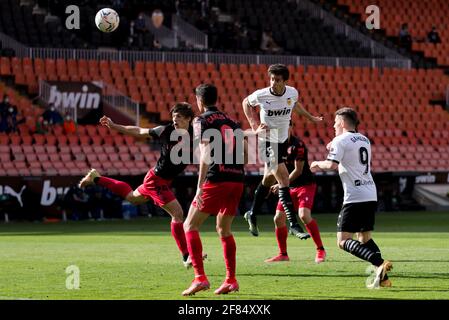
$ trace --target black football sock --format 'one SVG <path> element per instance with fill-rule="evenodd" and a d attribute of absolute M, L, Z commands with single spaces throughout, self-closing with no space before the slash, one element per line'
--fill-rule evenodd
<path fill-rule="evenodd" d="M 290 195 L 290 191 L 288 186 L 283 188 L 279 188 L 279 199 L 283 207 L 291 226 L 293 225 L 297 225 L 298 223 L 295 212 L 292 200 Z"/>
<path fill-rule="evenodd" d="M 380 255 L 381 255 L 381 251 L 380 250 L 376 243 L 375 243 L 373 239 L 370 239 L 369 241 L 361 245 L 365 247 L 366 247 L 375 252 L 379 254 Z"/>
<path fill-rule="evenodd" d="M 363 246 L 367 248 L 368 248 L 373 251 L 380 256 L 380 257 L 383 261 L 380 249 L 374 241 L 375 240 L 371 239 L 369 241 L 361 245 Z M 386 273 L 383 279 L 384 280 L 388 279 L 388 275 Z"/>
<path fill-rule="evenodd" d="M 344 250 L 361 259 L 369 262 L 376 266 L 380 266 L 383 262 L 384 261 L 381 256 L 380 254 L 361 244 L 359 241 L 351 239 L 347 239 L 344 244 L 343 248 Z"/>
<path fill-rule="evenodd" d="M 255 215 L 260 212 L 260 209 L 268 193 L 270 188 L 265 186 L 260 182 L 255 191 L 254 196 L 255 194 L 254 199 L 252 204 L 251 211 L 253 216 L 257 216 Z"/>

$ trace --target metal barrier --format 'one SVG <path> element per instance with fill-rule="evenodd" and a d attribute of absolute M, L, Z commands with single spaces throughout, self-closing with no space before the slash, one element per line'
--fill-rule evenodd
<path fill-rule="evenodd" d="M 1 32 L 0 33 L 0 40 L 2 43 L 2 47 L 5 48 L 10 48 L 14 50 L 16 55 L 16 56 L 21 58 L 29 56 L 29 48 L 21 43 Z"/>
<path fill-rule="evenodd" d="M 107 103 L 111 106 L 118 110 L 135 118 L 135 122 L 136 126 L 139 126 L 140 118 L 139 107 L 139 103 L 133 101 L 128 97 L 116 89 L 113 85 L 103 82 L 98 82 L 94 81 L 93 83 L 101 88 L 102 88 L 102 100 Z"/>
<path fill-rule="evenodd" d="M 172 27 L 178 37 L 185 41 L 188 47 L 192 46 L 193 48 L 198 49 L 208 49 L 208 36 L 190 24 L 183 20 L 179 15 L 173 14 L 172 17 Z"/>
<path fill-rule="evenodd" d="M 393 50 L 389 49 L 380 43 L 373 40 L 367 36 L 340 20 L 330 13 L 327 12 L 318 5 L 306 0 L 296 0 L 298 7 L 306 11 L 314 17 L 321 19 L 325 26 L 332 26 L 337 34 L 343 34 L 350 40 L 358 41 L 364 48 L 369 48 L 372 55 L 381 55 L 387 58 L 402 59 L 406 59 L 406 58 Z"/>
<path fill-rule="evenodd" d="M 372 59 L 366 58 L 336 57 L 290 56 L 278 55 L 229 54 L 217 53 L 193 52 L 153 51 L 129 51 L 107 50 L 85 49 L 47 48 L 27 48 L 20 44 L 16 46 L 20 52 L 21 57 L 26 57 L 46 59 L 104 60 L 117 61 L 128 61 L 131 63 L 138 61 L 149 61 L 194 63 L 237 64 L 266 64 L 281 63 L 295 65 L 319 65 L 349 67 L 357 66 L 364 67 L 397 68 L 411 69 L 411 60 L 399 58 Z"/>

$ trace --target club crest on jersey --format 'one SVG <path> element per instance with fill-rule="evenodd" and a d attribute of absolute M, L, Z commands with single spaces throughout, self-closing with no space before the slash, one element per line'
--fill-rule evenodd
<path fill-rule="evenodd" d="M 282 116 L 287 115 L 291 113 L 291 109 L 285 108 L 284 109 L 278 110 L 268 110 L 267 113 L 268 116 Z"/>
<path fill-rule="evenodd" d="M 289 98 L 287 99 L 287 103 L 289 106 L 293 103 L 292 102 L 291 98 Z"/>

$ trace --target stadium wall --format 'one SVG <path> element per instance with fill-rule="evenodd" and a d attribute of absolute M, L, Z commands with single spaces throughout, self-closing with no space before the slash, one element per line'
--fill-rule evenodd
<path fill-rule="evenodd" d="M 68 190 L 79 182 L 80 177 L 74 176 L 41 176 L 39 177 L 0 177 L 0 195 L 2 195 L 0 202 L 1 213 L 9 213 L 9 219 L 27 219 L 34 216 L 62 219 L 63 210 L 61 203 Z M 379 206 L 379 211 L 419 210 L 424 208 L 412 199 L 416 184 L 424 184 L 447 183 L 449 179 L 449 172 L 422 174 L 414 173 L 382 173 L 374 174 L 378 192 Z M 343 192 L 340 179 L 335 175 L 322 175 L 316 177 L 318 186 L 313 209 L 314 213 L 338 212 L 341 206 Z M 172 188 L 186 213 L 195 193 L 197 175 L 183 175 L 174 180 Z M 250 207 L 254 191 L 260 181 L 261 175 L 246 176 L 245 190 L 240 205 L 240 214 L 244 213 Z M 129 176 L 112 177 L 127 182 L 134 189 L 142 183 L 143 175 Z M 276 197 L 271 197 L 262 208 L 264 214 L 273 214 L 277 201 Z M 151 210 L 157 211 L 155 207 Z"/>

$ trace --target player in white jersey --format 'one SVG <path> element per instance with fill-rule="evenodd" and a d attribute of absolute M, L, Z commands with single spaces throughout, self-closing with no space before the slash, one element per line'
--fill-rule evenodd
<path fill-rule="evenodd" d="M 251 233 L 256 236 L 258 235 L 256 216 L 264 200 L 269 193 L 271 186 L 277 181 L 279 185 L 279 199 L 283 206 L 290 224 L 290 233 L 301 239 L 306 239 L 311 236 L 299 225 L 289 191 L 289 174 L 284 162 L 287 160 L 288 136 L 289 126 L 293 110 L 313 122 L 320 122 L 324 118 L 312 116 L 298 101 L 298 91 L 294 88 L 286 85 L 289 75 L 288 67 L 280 63 L 269 66 L 268 73 L 270 80 L 270 86 L 256 91 L 243 100 L 243 108 L 252 130 L 261 136 L 265 133 L 269 134 L 265 138 L 259 139 L 259 146 L 262 150 L 262 155 L 265 159 L 265 166 L 264 177 L 255 192 L 255 196 L 251 210 L 245 213 L 245 218 L 249 224 Z M 257 105 L 260 109 L 260 122 L 256 109 Z"/>
<path fill-rule="evenodd" d="M 345 107 L 340 109 L 336 113 L 334 127 L 336 136 L 328 146 L 329 153 L 326 161 L 315 161 L 311 163 L 310 168 L 312 172 L 338 170 L 343 185 L 344 193 L 343 205 L 337 221 L 337 245 L 342 249 L 361 259 L 369 262 L 376 266 L 376 276 L 372 284 L 366 285 L 370 288 L 390 287 L 391 283 L 386 273 L 392 269 L 392 262 L 382 259 L 380 250 L 372 238 L 371 233 L 374 228 L 375 214 L 377 207 L 377 195 L 375 183 L 370 171 L 371 151 L 371 145 L 369 139 L 356 131 L 358 120 L 357 114 L 353 109 Z M 357 233 L 358 240 L 353 240 L 353 234 Z"/>

